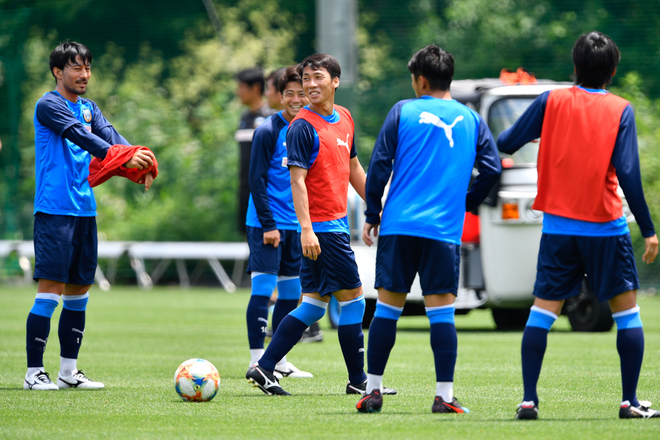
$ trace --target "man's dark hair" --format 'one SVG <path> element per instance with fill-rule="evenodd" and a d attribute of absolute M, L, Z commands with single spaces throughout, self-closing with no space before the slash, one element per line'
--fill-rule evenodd
<path fill-rule="evenodd" d="M 278 80 L 278 88 L 279 92 L 283 94 L 286 87 L 289 82 L 296 82 L 302 85 L 302 79 L 298 72 L 297 66 L 291 66 L 286 68 L 281 75 Z"/>
<path fill-rule="evenodd" d="M 275 89 L 275 90 L 279 90 L 279 85 L 280 79 L 286 69 L 285 67 L 281 67 L 272 71 L 267 78 L 267 82 L 271 80 Z"/>
<path fill-rule="evenodd" d="M 304 69 L 307 67 L 317 70 L 323 68 L 328 71 L 332 79 L 341 77 L 341 68 L 337 60 L 333 56 L 326 54 L 322 54 L 318 53 L 307 57 L 298 65 L 297 69 L 300 76 L 302 78 Z"/>
<path fill-rule="evenodd" d="M 453 78 L 454 70 L 454 59 L 451 54 L 443 50 L 434 44 L 430 44 L 413 55 L 407 66 L 408 70 L 417 78 L 424 75 L 432 90 L 448 91 Z"/>
<path fill-rule="evenodd" d="M 63 71 L 67 64 L 71 64 L 76 63 L 76 57 L 80 56 L 84 64 L 91 64 L 92 60 L 92 55 L 88 48 L 83 44 L 68 40 L 58 45 L 51 53 L 49 61 L 51 74 L 55 77 L 53 70 L 56 67 Z"/>
<path fill-rule="evenodd" d="M 235 75 L 235 79 L 240 82 L 247 84 L 249 87 L 253 87 L 256 83 L 260 85 L 262 95 L 265 89 L 265 83 L 263 71 L 260 67 L 253 67 L 255 68 L 246 69 L 239 72 Z"/>
<path fill-rule="evenodd" d="M 573 48 L 572 55 L 575 68 L 576 78 L 576 84 L 588 88 L 600 89 L 611 82 L 612 76 L 620 60 L 620 52 L 616 44 L 607 36 L 600 32 L 594 31 L 582 35 L 578 38 Z"/>

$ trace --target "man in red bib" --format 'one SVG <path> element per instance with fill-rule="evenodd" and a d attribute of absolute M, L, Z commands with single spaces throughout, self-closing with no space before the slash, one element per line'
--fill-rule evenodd
<path fill-rule="evenodd" d="M 660 412 L 650 408 L 651 403 L 637 400 L 636 390 L 644 351 L 644 337 L 636 294 L 639 284 L 630 234 L 617 188 L 620 184 L 645 240 L 644 262 L 651 264 L 658 254 L 658 241 L 642 189 L 634 114 L 629 102 L 604 90 L 615 73 L 620 57 L 616 43 L 598 31 L 581 35 L 572 50 L 577 83 L 573 88 L 551 90 L 540 95 L 513 126 L 501 134 L 498 140 L 498 149 L 511 154 L 528 142 L 540 137 L 538 160 L 538 193 L 533 208 L 544 212 L 543 226 L 534 291 L 536 297 L 522 339 L 522 357 L 524 396 L 516 415 L 517 419 L 536 419 L 538 415 L 538 399 L 536 387 L 547 343 L 547 334 L 560 312 L 565 299 L 579 294 L 582 280 L 586 274 L 590 286 L 601 301 L 609 301 L 617 327 L 617 348 L 620 358 L 623 396 L 619 414 L 620 418 L 660 418 Z"/>
<path fill-rule="evenodd" d="M 364 394 L 367 376 L 364 371 L 364 340 L 362 330 L 362 322 L 365 306 L 361 283 L 350 242 L 347 214 L 347 194 L 349 182 L 364 200 L 366 175 L 358 160 L 354 142 L 354 124 L 349 110 L 334 104 L 335 91 L 339 84 L 341 70 L 336 58 L 325 54 L 315 54 L 302 61 L 298 67 L 304 90 L 311 104 L 303 108 L 291 123 L 287 133 L 286 142 L 294 205 L 300 225 L 303 260 L 300 273 L 303 298 L 301 305 L 282 320 L 270 344 L 258 364 L 248 370 L 245 378 L 267 394 L 287 395 L 273 374 L 275 363 L 290 351 L 302 335 L 306 328 L 324 316 L 330 298 L 333 294 L 341 306 L 338 335 L 348 372 L 347 394 Z M 396 394 L 394 390 L 384 387 L 383 394 Z"/>

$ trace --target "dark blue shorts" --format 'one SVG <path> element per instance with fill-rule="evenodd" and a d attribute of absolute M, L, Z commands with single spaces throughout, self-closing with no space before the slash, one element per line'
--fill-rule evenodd
<path fill-rule="evenodd" d="M 446 293 L 457 294 L 459 276 L 460 256 L 460 246 L 452 243 L 422 237 L 398 235 L 379 236 L 377 252 L 375 289 L 383 288 L 389 291 L 401 293 L 409 293 L 416 275 L 418 272 L 423 295 Z"/>
<path fill-rule="evenodd" d="M 303 256 L 300 274 L 302 293 L 312 293 L 317 292 L 322 296 L 344 289 L 348 290 L 357 288 L 362 285 L 359 276 L 354 254 L 350 246 L 350 238 L 348 234 L 342 233 L 316 233 L 321 249 L 321 253 L 315 261 Z"/>
<path fill-rule="evenodd" d="M 263 229 L 247 226 L 247 237 L 250 253 L 248 261 L 247 272 L 258 272 L 283 276 L 299 276 L 302 253 L 301 248 L 300 234 L 294 230 L 279 230 L 280 234 L 280 243 L 277 248 L 271 245 L 263 245 Z"/>
<path fill-rule="evenodd" d="M 34 280 L 43 279 L 62 282 L 69 284 L 89 285 L 94 283 L 97 261 L 97 230 L 95 217 L 83 217 L 52 215 L 39 212 L 34 215 L 34 235 L 35 263 Z"/>
<path fill-rule="evenodd" d="M 606 237 L 595 237 L 549 234 L 543 233 L 541 240 L 537 266 L 537 274 L 534 290 L 535 297 L 547 300 L 563 300 L 579 294 L 582 280 L 585 274 L 593 291 L 601 301 L 606 301 L 622 293 L 640 288 L 630 234 Z"/>

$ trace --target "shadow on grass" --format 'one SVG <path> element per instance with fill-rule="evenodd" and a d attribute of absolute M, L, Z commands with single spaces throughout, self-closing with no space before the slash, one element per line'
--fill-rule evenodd
<path fill-rule="evenodd" d="M 502 333 L 509 334 L 514 333 L 518 333 L 522 335 L 523 329 L 501 330 L 493 328 L 475 327 L 457 327 L 456 329 L 458 333 L 490 333 L 488 334 Z M 413 333 L 428 333 L 430 329 L 427 327 L 398 327 L 396 332 Z M 551 332 L 564 333 L 570 333 L 573 331 L 569 329 L 552 329 Z"/>

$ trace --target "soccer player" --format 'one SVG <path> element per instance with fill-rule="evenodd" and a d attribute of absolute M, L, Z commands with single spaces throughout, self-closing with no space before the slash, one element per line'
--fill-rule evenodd
<path fill-rule="evenodd" d="M 644 349 L 644 337 L 636 295 L 639 284 L 629 229 L 622 208 L 622 201 L 617 192 L 617 180 L 638 223 L 645 241 L 644 261 L 650 265 L 658 254 L 658 241 L 642 190 L 634 113 L 629 102 L 606 91 L 620 59 L 620 53 L 613 40 L 599 32 L 591 32 L 578 37 L 572 52 L 577 84 L 571 88 L 551 90 L 540 95 L 514 125 L 500 135 L 497 145 L 502 152 L 513 153 L 528 142 L 540 138 L 538 157 L 538 193 L 533 208 L 544 212 L 543 226 L 534 291 L 535 299 L 522 339 L 522 364 L 524 395 L 516 415 L 517 419 L 537 419 L 539 402 L 536 387 L 547 343 L 547 334 L 561 310 L 564 300 L 579 294 L 582 278 L 586 274 L 591 287 L 601 301 L 609 301 L 617 327 L 617 348 L 620 358 L 623 397 L 619 412 L 619 418 L 639 418 L 660 417 L 660 412 L 650 408 L 650 402 L 638 401 L 636 390 Z"/>
<path fill-rule="evenodd" d="M 247 310 L 248 337 L 251 357 L 250 366 L 254 365 L 263 356 L 268 316 L 268 305 L 270 297 L 276 286 L 278 291 L 272 319 L 273 333 L 277 329 L 282 318 L 297 307 L 301 294 L 300 278 L 301 246 L 297 220 L 291 192 L 290 174 L 287 165 L 286 133 L 290 123 L 303 107 L 309 103 L 302 86 L 302 81 L 295 67 L 287 67 L 278 81 L 280 98 L 284 109 L 269 118 L 255 130 L 250 163 L 250 196 L 246 222 L 248 243 L 250 247 L 248 267 L 252 280 L 252 293 Z M 299 370 L 284 357 L 275 366 L 274 372 L 282 377 L 313 377 L 310 373 Z"/>
<path fill-rule="evenodd" d="M 37 102 L 34 116 L 36 164 L 36 190 L 34 212 L 35 279 L 38 283 L 38 293 L 27 320 L 27 372 L 24 382 L 24 390 L 54 390 L 65 388 L 97 389 L 105 387 L 103 383 L 90 380 L 77 366 L 77 359 L 85 328 L 85 319 L 90 287 L 94 280 L 97 263 L 96 203 L 88 179 L 91 156 L 104 159 L 112 144 L 130 145 L 110 124 L 93 101 L 80 97 L 86 92 L 91 73 L 92 54 L 84 45 L 74 42 L 65 42 L 56 47 L 50 55 L 50 69 L 57 82 L 55 90 L 47 93 Z M 44 368 L 43 357 L 50 330 L 51 319 L 61 297 L 63 304 L 58 330 L 61 360 L 57 383 L 53 383 Z M 124 166 L 142 169 L 154 165 L 155 157 L 150 151 L 138 150 Z"/>
<path fill-rule="evenodd" d="M 365 385 L 363 335 L 361 327 L 365 306 L 360 279 L 350 241 L 347 217 L 347 193 L 349 181 L 364 200 L 365 173 L 358 160 L 354 142 L 354 124 L 349 110 L 334 104 L 335 91 L 339 84 L 341 70 L 336 58 L 325 54 L 316 54 L 306 58 L 298 66 L 298 72 L 302 79 L 302 86 L 311 104 L 302 109 L 290 125 L 286 138 L 293 202 L 300 225 L 303 258 L 300 274 L 303 297 L 302 304 L 282 320 L 270 344 L 257 364 L 248 370 L 245 377 L 266 394 L 289 395 L 280 385 L 274 374 L 275 365 L 300 339 L 305 329 L 324 315 L 331 295 L 336 297 L 341 307 L 338 335 L 348 372 L 349 382 L 346 389 L 347 394 L 363 393 Z"/>
<path fill-rule="evenodd" d="M 235 139 L 239 144 L 239 191 L 238 196 L 239 200 L 238 221 L 240 233 L 246 234 L 245 222 L 250 192 L 249 181 L 249 171 L 252 139 L 256 128 L 269 116 L 275 113 L 264 100 L 263 96 L 265 83 L 262 69 L 256 67 L 242 71 L 235 75 L 237 82 L 237 95 L 242 103 L 249 108 L 241 114 L 239 128 L 235 133 Z"/>
<path fill-rule="evenodd" d="M 367 394 L 355 405 L 360 412 L 380 411 L 382 404 L 382 379 L 388 358 L 395 341 L 397 324 L 415 276 L 419 273 L 428 318 L 431 324 L 431 347 L 434 353 L 436 376 L 436 395 L 432 408 L 433 413 L 461 413 L 468 412 L 453 395 L 453 381 L 457 350 L 457 337 L 454 322 L 454 303 L 458 288 L 461 234 L 466 210 L 474 210 L 484 199 L 502 171 L 493 137 L 485 121 L 474 111 L 450 98 L 450 86 L 454 71 L 453 55 L 432 44 L 418 51 L 408 63 L 416 99 L 401 100 L 390 111 L 379 134 L 372 155 L 366 185 L 366 219 L 363 231 L 363 242 L 372 246 L 371 231 L 375 237 L 380 234 L 377 252 L 375 286 L 378 290 L 378 301 L 369 333 Z M 392 181 L 381 219 L 381 198 L 391 175 Z M 475 162 L 479 173 L 468 192 L 468 187 Z"/>
<path fill-rule="evenodd" d="M 279 81 L 287 68 L 279 68 L 272 71 L 269 75 L 266 80 L 265 89 L 264 95 L 268 104 L 270 108 L 276 111 L 284 110 L 284 105 L 281 99 L 281 93 L 279 89 Z"/>

